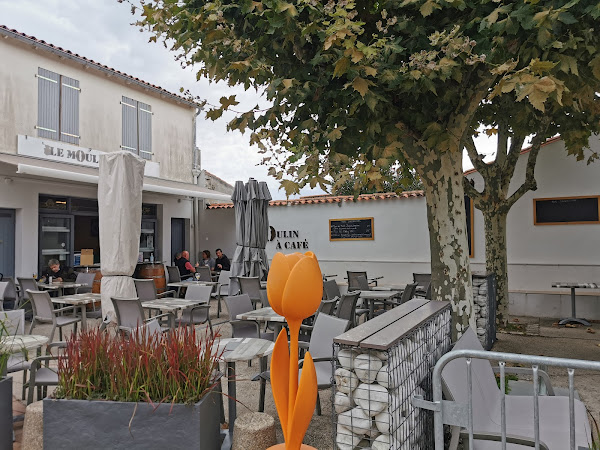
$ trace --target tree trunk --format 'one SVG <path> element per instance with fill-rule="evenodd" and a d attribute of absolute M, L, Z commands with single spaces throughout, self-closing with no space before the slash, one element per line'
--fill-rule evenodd
<path fill-rule="evenodd" d="M 501 209 L 493 211 L 483 211 L 485 228 L 485 240 L 486 270 L 495 274 L 496 278 L 496 296 L 497 300 L 496 311 L 496 322 L 505 326 L 508 321 L 508 304 L 509 300 L 508 291 L 507 256 L 506 239 L 507 211 Z"/>
<path fill-rule="evenodd" d="M 422 178 L 425 184 L 430 242 L 432 279 L 432 299 L 437 300 L 449 300 L 452 305 L 452 339 L 457 339 L 469 325 L 475 330 L 475 321 L 472 314 L 473 310 L 472 282 L 468 252 L 461 152 L 444 152 L 426 166 L 422 167 Z"/>

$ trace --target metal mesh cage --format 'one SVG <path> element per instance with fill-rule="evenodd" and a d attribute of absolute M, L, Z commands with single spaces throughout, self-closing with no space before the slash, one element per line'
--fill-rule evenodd
<path fill-rule="evenodd" d="M 358 448 L 371 448 L 375 450 L 433 449 L 433 414 L 429 411 L 421 410 L 411 405 L 411 398 L 415 395 L 421 395 L 429 401 L 432 397 L 432 385 L 431 378 L 433 367 L 442 355 L 449 351 L 451 342 L 450 307 L 444 307 L 403 333 L 405 329 L 399 322 L 390 325 L 398 330 L 398 339 L 388 348 L 383 350 L 334 343 L 333 384 L 334 435 L 335 447 L 341 450 L 350 450 Z M 407 314 L 405 322 L 415 320 Z"/>

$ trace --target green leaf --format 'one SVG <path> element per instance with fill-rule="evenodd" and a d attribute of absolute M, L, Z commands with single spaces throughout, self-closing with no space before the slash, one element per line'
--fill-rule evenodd
<path fill-rule="evenodd" d="M 294 5 L 290 3 L 282 3 L 279 8 L 279 12 L 283 12 L 287 11 L 289 15 L 293 17 L 297 15 L 298 13 Z"/>
<path fill-rule="evenodd" d="M 579 21 L 569 12 L 561 12 L 558 16 L 558 20 L 567 25 L 569 25 L 577 23 Z"/>
<path fill-rule="evenodd" d="M 436 1 L 432 0 L 428 0 L 421 6 L 420 10 L 419 10 L 423 17 L 427 17 L 433 13 L 434 9 L 441 9 L 441 7 Z"/>
<path fill-rule="evenodd" d="M 337 62 L 334 69 L 333 74 L 333 78 L 342 76 L 346 73 L 350 65 L 350 60 L 345 57 L 341 57 Z"/>
<path fill-rule="evenodd" d="M 541 74 L 546 73 L 552 70 L 557 64 L 556 62 L 548 61 L 542 61 L 538 59 L 534 59 L 530 64 L 529 66 L 532 72 L 536 74 Z"/>
<path fill-rule="evenodd" d="M 600 80 L 600 55 L 594 58 L 589 64 L 596 79 Z"/>

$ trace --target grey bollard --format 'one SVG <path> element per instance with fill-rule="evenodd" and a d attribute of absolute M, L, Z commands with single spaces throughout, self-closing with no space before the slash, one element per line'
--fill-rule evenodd
<path fill-rule="evenodd" d="M 28 405 L 26 409 L 25 418 L 23 429 L 22 450 L 43 450 L 43 401 L 38 401 Z"/>
<path fill-rule="evenodd" d="M 263 450 L 277 444 L 275 429 L 275 421 L 273 417 L 267 414 L 258 412 L 254 412 L 241 415 L 235 420 L 232 450 Z"/>

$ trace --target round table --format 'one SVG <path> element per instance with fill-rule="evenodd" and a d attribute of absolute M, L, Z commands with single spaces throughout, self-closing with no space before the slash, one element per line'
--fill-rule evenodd
<path fill-rule="evenodd" d="M 0 348 L 9 353 L 17 353 L 23 350 L 30 350 L 39 348 L 48 342 L 49 338 L 41 335 L 14 335 L 5 337 L 0 340 Z"/>

